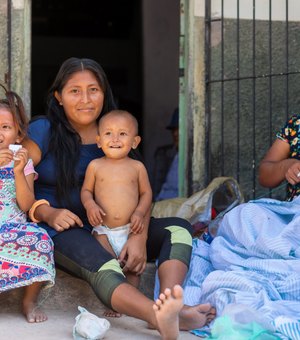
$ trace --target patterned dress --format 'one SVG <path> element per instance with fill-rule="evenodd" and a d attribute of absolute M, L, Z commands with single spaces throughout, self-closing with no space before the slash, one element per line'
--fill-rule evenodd
<path fill-rule="evenodd" d="M 13 161 L 4 167 L 0 167 L 0 293 L 11 289 L 29 285 L 35 282 L 44 282 L 50 285 L 54 283 L 55 272 L 53 254 L 53 245 L 52 241 L 44 229 L 40 228 L 36 224 L 27 222 L 26 215 L 18 206 L 16 202 L 16 193 L 13 166 Z M 25 176 L 34 173 L 32 162 L 30 159 L 24 170 Z"/>
<path fill-rule="evenodd" d="M 300 160 L 300 115 L 295 114 L 288 120 L 286 124 L 276 135 L 277 138 L 282 140 L 288 143 L 290 147 L 290 153 L 289 157 L 294 158 Z M 292 185 L 288 183 L 287 186 L 287 200 L 290 201 L 295 197 L 300 195 L 300 184 Z"/>

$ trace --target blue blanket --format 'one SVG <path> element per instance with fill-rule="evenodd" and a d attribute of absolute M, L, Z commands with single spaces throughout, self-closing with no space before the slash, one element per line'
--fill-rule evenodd
<path fill-rule="evenodd" d="M 220 226 L 217 236 L 213 241 L 210 246 L 200 240 L 194 240 L 192 263 L 184 285 L 185 291 L 185 304 L 193 305 L 207 301 L 217 308 L 217 317 L 227 315 L 238 318 L 234 321 L 243 322 L 256 322 L 281 339 L 287 339 L 300 340 L 300 196 L 291 202 L 284 202 L 272 199 L 262 199 L 242 204 L 232 210 L 226 214 Z"/>

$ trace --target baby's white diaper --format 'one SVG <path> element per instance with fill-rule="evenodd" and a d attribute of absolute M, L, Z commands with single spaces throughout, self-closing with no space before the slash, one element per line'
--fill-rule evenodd
<path fill-rule="evenodd" d="M 112 247 L 117 257 L 118 257 L 126 242 L 127 242 L 128 236 L 130 232 L 130 223 L 126 224 L 126 225 L 114 228 L 109 228 L 108 226 L 102 225 L 97 226 L 93 228 L 92 233 L 96 233 L 99 235 L 106 235 L 110 244 Z"/>

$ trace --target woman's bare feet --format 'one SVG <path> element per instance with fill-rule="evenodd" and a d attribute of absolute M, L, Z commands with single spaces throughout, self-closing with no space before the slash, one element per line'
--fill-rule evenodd
<path fill-rule="evenodd" d="M 46 321 L 48 318 L 46 314 L 34 303 L 30 302 L 31 303 L 24 303 L 23 301 L 23 313 L 29 323 L 37 323 Z"/>
<path fill-rule="evenodd" d="M 162 292 L 159 297 L 153 306 L 155 313 L 159 331 L 163 340 L 177 340 L 179 333 L 179 313 L 183 306 L 183 290 L 181 286 L 175 285 L 172 290 L 166 288 L 163 294 Z"/>
<path fill-rule="evenodd" d="M 113 309 L 108 309 L 104 311 L 103 314 L 104 316 L 109 317 L 113 317 L 118 318 L 122 316 L 122 314 L 112 310 Z"/>
<path fill-rule="evenodd" d="M 191 330 L 201 328 L 206 325 L 210 323 L 216 316 L 216 311 L 214 307 L 213 307 L 209 304 L 198 304 L 200 305 L 190 306 L 184 306 L 180 312 L 179 315 L 179 326 L 180 330 Z"/>

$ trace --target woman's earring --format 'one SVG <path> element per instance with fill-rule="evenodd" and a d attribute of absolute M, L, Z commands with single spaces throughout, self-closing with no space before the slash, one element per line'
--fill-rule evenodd
<path fill-rule="evenodd" d="M 62 102 L 58 102 L 60 103 L 58 104 L 62 106 L 64 104 Z"/>

